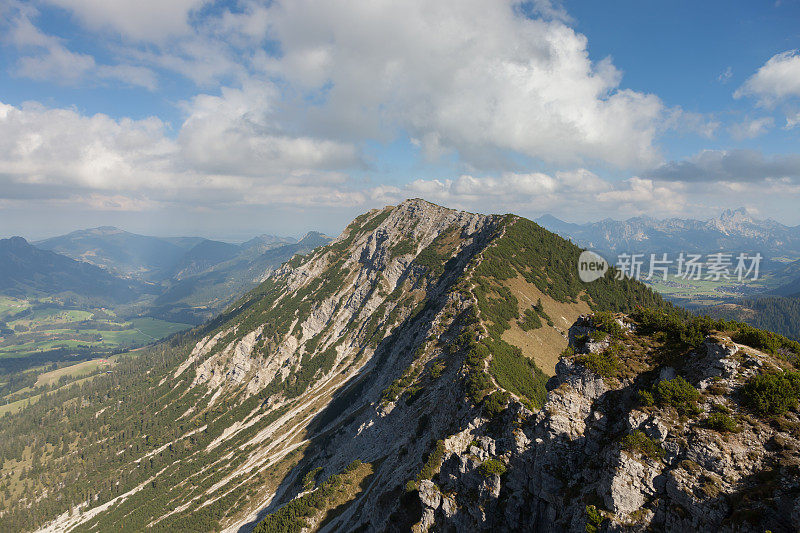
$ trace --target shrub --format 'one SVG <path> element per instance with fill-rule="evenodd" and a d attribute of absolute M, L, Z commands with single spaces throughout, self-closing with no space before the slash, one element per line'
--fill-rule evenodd
<path fill-rule="evenodd" d="M 630 452 L 638 451 L 645 456 L 654 460 L 658 460 L 664 457 L 665 452 L 661 446 L 655 441 L 650 438 L 641 430 L 636 430 L 630 434 L 625 436 L 622 440 L 622 448 Z"/>
<path fill-rule="evenodd" d="M 318 474 L 322 471 L 322 467 L 318 467 L 313 469 L 306 473 L 302 480 L 303 488 L 306 492 L 307 491 L 314 489 L 316 485 L 316 478 Z"/>
<path fill-rule="evenodd" d="M 656 384 L 653 396 L 659 405 L 669 405 L 675 408 L 680 414 L 687 415 L 698 415 L 701 411 L 697 404 L 701 394 L 681 376 L 678 376 L 671 380 L 663 380 Z"/>
<path fill-rule="evenodd" d="M 481 464 L 479 468 L 482 474 L 486 477 L 488 477 L 495 474 L 501 476 L 505 473 L 507 469 L 504 464 L 500 461 L 494 458 L 490 458 Z"/>
<path fill-rule="evenodd" d="M 444 361 L 436 361 L 431 367 L 429 371 L 430 376 L 434 379 L 438 379 L 446 368 L 446 365 Z"/>
<path fill-rule="evenodd" d="M 489 369 L 500 387 L 517 395 L 531 409 L 540 408 L 544 403 L 547 392 L 545 386 L 548 378 L 536 365 L 534 361 L 523 356 L 520 349 L 503 341 L 496 342 L 486 339 L 492 356 Z"/>
<path fill-rule="evenodd" d="M 444 442 L 443 440 L 438 440 L 428 456 L 417 478 L 417 482 L 425 479 L 430 480 L 437 473 L 441 466 L 445 451 Z"/>
<path fill-rule="evenodd" d="M 715 412 L 710 414 L 708 418 L 705 421 L 705 426 L 720 433 L 733 432 L 737 432 L 741 430 L 733 418 L 727 414 L 720 412 Z"/>
<path fill-rule="evenodd" d="M 589 338 L 594 342 L 599 342 L 603 341 L 607 339 L 609 334 L 602 330 L 597 329 L 592 331 L 589 335 Z"/>
<path fill-rule="evenodd" d="M 783 372 L 771 374 L 759 374 L 749 379 L 742 390 L 742 396 L 744 403 L 760 416 L 780 415 L 791 409 L 795 409 L 800 395 L 800 372 Z"/>
<path fill-rule="evenodd" d="M 501 413 L 505 408 L 510 398 L 510 394 L 505 391 L 495 391 L 486 397 L 485 400 L 484 406 L 487 412 L 491 416 L 495 416 Z"/>
<path fill-rule="evenodd" d="M 349 473 L 355 470 L 363 464 L 362 460 L 356 459 L 355 459 L 345 468 L 345 472 Z"/>
<path fill-rule="evenodd" d="M 640 403 L 644 406 L 652 406 L 656 403 L 652 393 L 648 391 L 644 390 L 638 390 L 638 396 Z"/>
<path fill-rule="evenodd" d="M 767 331 L 761 330 L 745 324 L 740 324 L 738 331 L 732 335 L 732 340 L 738 343 L 747 345 L 760 350 L 773 354 L 777 354 L 784 350 L 800 355 L 800 343 L 791 340 L 781 335 Z"/>
<path fill-rule="evenodd" d="M 587 505 L 585 509 L 586 519 L 586 533 L 596 533 L 603 520 L 602 516 L 598 510 L 595 505 Z"/>
<path fill-rule="evenodd" d="M 714 320 L 706 316 L 697 317 L 689 315 L 685 310 L 672 309 L 668 310 L 658 309 L 639 309 L 630 315 L 637 323 L 639 327 L 637 331 L 650 335 L 661 334 L 666 341 L 685 346 L 695 347 L 701 345 L 706 335 L 715 330 L 725 330 L 726 322 Z"/>
<path fill-rule="evenodd" d="M 619 362 L 612 351 L 605 351 L 601 353 L 593 353 L 580 356 L 577 360 L 593 372 L 598 375 L 605 378 L 610 378 L 616 376 L 619 369 Z"/>
<path fill-rule="evenodd" d="M 526 309 L 523 314 L 523 319 L 519 321 L 520 328 L 524 331 L 528 331 L 542 327 L 542 323 L 538 313 L 534 309 Z"/>
<path fill-rule="evenodd" d="M 598 312 L 593 315 L 592 322 L 595 328 L 610 335 L 615 338 L 622 336 L 623 330 L 613 314 L 609 312 Z"/>

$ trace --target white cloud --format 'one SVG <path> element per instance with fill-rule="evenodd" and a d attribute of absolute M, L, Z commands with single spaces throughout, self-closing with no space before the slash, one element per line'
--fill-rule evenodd
<path fill-rule="evenodd" d="M 656 96 L 619 88 L 621 74 L 608 59 L 594 64 L 589 58 L 586 39 L 558 20 L 533 20 L 520 14 L 517 1 L 426 1 L 392 2 L 384 0 L 355 5 L 341 0 L 276 2 L 269 10 L 272 36 L 281 43 L 281 58 L 263 58 L 263 69 L 309 91 L 320 90 L 325 102 L 311 115 L 320 131 L 384 138 L 398 127 L 418 139 L 428 153 L 440 153 L 443 148 L 455 150 L 466 160 L 479 161 L 488 154 L 511 151 L 534 158 L 560 163 L 599 160 L 622 166 L 648 165 L 660 159 L 654 140 L 664 106 Z"/>
<path fill-rule="evenodd" d="M 19 7 L 15 5 L 15 9 L 8 9 L 0 14 L 7 15 L 7 23 L 0 26 L 8 31 L 6 40 L 20 49 L 33 54 L 20 57 L 17 63 L 16 75 L 36 80 L 48 80 L 63 85 L 73 85 L 89 81 L 112 80 L 128 85 L 140 86 L 152 90 L 158 85 L 154 72 L 145 67 L 126 64 L 109 65 L 97 64 L 92 55 L 70 51 L 60 39 L 42 32 L 31 22 L 31 18 L 36 16 L 37 12 L 31 7 Z"/>
<path fill-rule="evenodd" d="M 728 82 L 732 78 L 733 72 L 732 68 L 733 67 L 729 66 L 718 76 L 717 80 L 724 84 Z"/>
<path fill-rule="evenodd" d="M 127 0 L 44 0 L 49 3 L 72 12 L 76 17 L 90 29 L 114 32 L 135 40 L 161 42 L 172 36 L 185 34 L 190 31 L 189 18 L 191 13 L 206 4 L 209 0 L 138 0 L 134 2 Z"/>
<path fill-rule="evenodd" d="M 628 216 L 650 213 L 672 214 L 681 211 L 686 203 L 682 184 L 670 183 L 657 183 L 652 180 L 636 177 L 621 181 L 608 181 L 585 169 L 578 169 L 570 172 L 558 172 L 551 175 L 540 173 L 504 173 L 498 176 L 475 177 L 470 175 L 463 175 L 456 179 L 418 179 L 403 187 L 377 188 L 372 191 L 373 197 L 386 201 L 398 201 L 404 197 L 418 196 L 447 205 L 482 212 L 511 212 L 527 214 L 540 214 L 546 212 L 573 213 L 572 219 L 583 217 L 588 213 L 624 213 Z"/>
<path fill-rule="evenodd" d="M 182 127 L 179 138 L 183 156 L 192 168 L 208 172 L 255 176 L 285 174 L 304 169 L 340 169 L 357 165 L 359 161 L 356 148 L 350 144 L 312 138 L 304 135 L 291 135 L 282 131 L 273 115 L 275 103 L 280 99 L 277 89 L 269 83 L 251 83 L 240 89 L 223 88 L 221 96 L 201 95 L 194 98 L 186 107 L 190 114 Z"/>
<path fill-rule="evenodd" d="M 771 117 L 762 117 L 751 120 L 749 119 L 731 126 L 730 130 L 733 137 L 738 140 L 749 139 L 753 139 L 766 133 L 774 124 L 774 119 Z"/>
<path fill-rule="evenodd" d="M 757 98 L 760 104 L 768 107 L 774 105 L 778 102 L 793 97 L 800 97 L 800 55 L 797 50 L 789 50 L 772 57 L 733 94 L 736 99 L 745 96 L 753 96 Z"/>
<path fill-rule="evenodd" d="M 20 199 L 68 199 L 92 206 L 111 205 L 137 207 L 167 203 L 192 204 L 289 204 L 307 205 L 363 202 L 363 193 L 349 190 L 347 175 L 332 169 L 351 164 L 358 157 L 353 146 L 275 131 L 264 113 L 250 113 L 249 103 L 267 105 L 254 99 L 269 97 L 270 91 L 224 91 L 222 97 L 198 97 L 186 105 L 189 116 L 175 140 L 169 136 L 167 126 L 157 118 L 116 120 L 102 114 L 85 116 L 72 109 L 52 109 L 33 102 L 18 107 L 0 103 L 0 197 Z"/>

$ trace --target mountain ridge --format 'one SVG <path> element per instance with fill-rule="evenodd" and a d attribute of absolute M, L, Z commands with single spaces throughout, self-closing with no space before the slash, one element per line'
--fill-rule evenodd
<path fill-rule="evenodd" d="M 265 531 L 422 529 L 511 530 L 522 525 L 533 531 L 583 529 L 595 521 L 616 527 L 671 523 L 675 529 L 718 527 L 729 511 L 704 512 L 708 500 L 735 490 L 732 482 L 719 482 L 716 494 L 688 500 L 654 480 L 676 474 L 688 495 L 715 472 L 714 457 L 693 444 L 715 442 L 713 432 L 680 444 L 686 436 L 703 428 L 668 415 L 670 406 L 640 406 L 638 389 L 661 401 L 659 375 L 675 387 L 678 372 L 704 391 L 713 385 L 712 370 L 733 388 L 756 373 L 759 365 L 774 364 L 771 355 L 745 353 L 741 365 L 727 339 L 714 331 L 727 325 L 676 314 L 657 295 L 633 279 L 616 280 L 613 272 L 587 285 L 577 278 L 578 247 L 516 215 L 482 215 L 446 209 L 417 199 L 359 215 L 332 243 L 291 260 L 208 324 L 119 363 L 119 371 L 94 381 L 88 391 L 63 391 L 32 406 L 33 415 L 53 420 L 40 441 L 66 443 L 43 454 L 42 462 L 60 465 L 61 501 L 45 495 L 0 514 L 0 523 L 29 530 L 31 522 L 54 531 L 104 529 Z M 25 433 L 1 427 L 0 454 L 13 466 L 28 455 L 18 447 Z M 669 460 L 651 460 L 635 447 L 647 449 L 641 433 L 667 450 Z M 720 390 L 694 401 L 710 413 L 713 402 L 732 402 L 733 394 Z M 744 420 L 747 438 L 769 438 L 761 426 Z M 63 416 L 63 406 L 77 402 L 83 414 L 74 422 Z M 727 333 L 751 342 L 759 337 L 746 329 Z M 689 453 L 697 465 L 697 475 L 679 465 Z M 768 337 L 780 350 L 797 348 L 783 339 Z M 769 526 L 776 514 L 760 500 L 751 505 L 765 506 Z M 93 457 L 91 469 L 79 469 L 85 455 Z M 585 477 L 593 470 L 602 474 L 600 483 Z M 630 451 L 618 445 L 630 433 Z M 668 511 L 679 502 L 688 514 Z M 730 476 L 732 461 L 718 462 Z M 748 475 L 760 462 L 748 461 Z"/>

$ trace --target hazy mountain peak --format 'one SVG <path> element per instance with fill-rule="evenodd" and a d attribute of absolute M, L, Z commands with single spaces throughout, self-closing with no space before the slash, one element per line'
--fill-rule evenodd
<path fill-rule="evenodd" d="M 746 222 L 753 222 L 753 218 L 749 214 L 746 208 L 742 207 L 734 209 L 727 209 L 723 210 L 718 219 L 724 222 L 733 222 L 737 223 Z"/>
<path fill-rule="evenodd" d="M 29 244 L 28 241 L 24 238 L 20 236 L 13 236 L 6 239 L 0 239 L 0 245 L 5 247 L 12 248 L 24 248 L 30 245 Z"/>

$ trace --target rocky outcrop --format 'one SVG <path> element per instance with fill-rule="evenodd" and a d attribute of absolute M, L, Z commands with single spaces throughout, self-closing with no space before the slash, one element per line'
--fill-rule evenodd
<path fill-rule="evenodd" d="M 472 441 L 481 444 L 448 453 L 435 484 L 429 481 L 419 490 L 425 518 L 420 524 L 422 530 L 561 531 L 583 531 L 590 522 L 586 506 L 594 506 L 602 517 L 598 527 L 606 531 L 765 531 L 795 531 L 799 529 L 800 481 L 797 468 L 772 470 L 775 480 L 764 483 L 764 466 L 773 461 L 775 431 L 755 420 L 742 419 L 740 431 L 722 434 L 704 427 L 700 420 L 689 420 L 667 409 L 638 406 L 624 384 L 613 387 L 571 358 L 560 360 L 544 409 L 532 415 L 519 410 L 516 416 L 505 416 L 501 425 L 476 427 L 475 434 L 488 432 Z M 712 383 L 715 392 L 734 389 L 766 356 L 751 349 L 742 349 L 727 338 L 708 338 L 683 371 L 696 377 L 700 385 Z M 490 457 L 500 457 L 509 470 L 501 477 L 499 490 L 486 490 L 486 480 L 479 477 L 480 464 Z M 624 437 L 640 430 L 659 453 L 653 455 L 622 445 Z M 726 400 L 707 390 L 701 405 L 704 412 Z M 454 500 L 457 512 L 443 512 L 443 494 Z M 655 380 L 675 378 L 675 368 L 664 367 Z M 748 496 L 747 490 L 769 495 L 762 499 Z M 746 508 L 736 508 L 736 502 L 747 502 Z"/>

